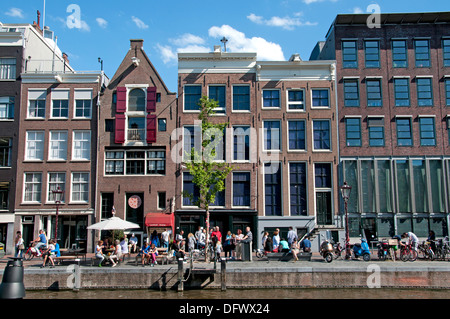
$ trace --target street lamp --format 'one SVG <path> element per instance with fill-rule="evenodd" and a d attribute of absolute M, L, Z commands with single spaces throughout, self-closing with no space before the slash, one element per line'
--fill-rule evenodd
<path fill-rule="evenodd" d="M 58 226 L 59 210 L 59 206 L 61 203 L 63 198 L 64 192 L 64 190 L 63 190 L 58 186 L 56 190 L 52 190 L 53 198 L 56 205 L 56 214 L 55 233 L 55 242 L 57 242 L 58 230 Z"/>
<path fill-rule="evenodd" d="M 344 182 L 344 184 L 340 187 L 342 197 L 344 201 L 345 217 L 345 221 L 346 225 L 345 234 L 346 237 L 345 242 L 346 255 L 345 257 L 346 259 L 350 259 L 351 255 L 350 251 L 350 247 L 349 240 L 350 242 L 349 236 L 348 215 L 348 201 L 350 196 L 351 188 L 353 188 L 346 183 L 348 182 Z"/>

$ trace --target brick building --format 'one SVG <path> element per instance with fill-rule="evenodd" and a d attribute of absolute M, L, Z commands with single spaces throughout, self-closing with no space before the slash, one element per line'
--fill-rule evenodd
<path fill-rule="evenodd" d="M 173 228 L 173 203 L 175 188 L 175 165 L 171 164 L 170 152 L 172 145 L 170 134 L 175 129 L 177 100 L 176 94 L 169 91 L 143 49 L 143 40 L 132 39 L 128 51 L 111 80 L 102 94 L 98 123 L 98 145 L 97 208 L 95 222 L 111 217 L 113 206 L 117 217 L 139 224 L 140 228 L 131 230 L 139 239 L 139 246 L 150 230 L 157 229 L 160 234 L 163 228 Z"/>
<path fill-rule="evenodd" d="M 350 219 L 350 236 L 356 238 L 362 235 L 372 241 L 408 231 L 416 233 L 419 237 L 426 238 L 432 229 L 438 237 L 448 235 L 449 189 L 449 140 L 450 73 L 450 12 L 435 13 L 415 13 L 381 14 L 379 27 L 370 27 L 366 24 L 374 20 L 367 14 L 355 14 L 338 15 L 328 31 L 325 42 L 319 42 L 311 55 L 311 59 L 336 59 L 337 70 L 339 118 L 339 141 L 341 184 L 345 181 L 352 187 L 348 208 Z"/>

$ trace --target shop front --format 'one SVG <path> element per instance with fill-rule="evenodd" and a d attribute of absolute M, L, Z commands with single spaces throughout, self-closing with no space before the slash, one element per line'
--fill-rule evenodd
<path fill-rule="evenodd" d="M 173 238 L 175 221 L 174 220 L 174 213 L 148 213 L 145 217 L 145 222 L 146 232 L 148 237 L 146 238 L 151 238 L 152 233 L 156 232 L 158 236 L 160 243 L 161 241 L 161 233 L 168 229 L 171 241 Z"/>

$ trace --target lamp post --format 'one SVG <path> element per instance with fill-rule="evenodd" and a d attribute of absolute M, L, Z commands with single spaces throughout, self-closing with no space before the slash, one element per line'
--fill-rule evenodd
<path fill-rule="evenodd" d="M 57 242 L 58 230 L 59 209 L 59 205 L 60 205 L 63 198 L 64 192 L 64 190 L 63 190 L 58 186 L 56 190 L 52 190 L 52 192 L 55 204 L 56 204 L 56 213 L 55 232 L 55 242 Z"/>
<path fill-rule="evenodd" d="M 344 201 L 345 219 L 346 226 L 345 227 L 345 237 L 346 235 L 345 244 L 346 254 L 345 258 L 350 260 L 351 255 L 349 241 L 350 241 L 349 236 L 348 215 L 348 201 L 350 196 L 351 188 L 353 188 L 346 183 L 348 182 L 344 182 L 344 184 L 340 187 L 342 197 Z"/>

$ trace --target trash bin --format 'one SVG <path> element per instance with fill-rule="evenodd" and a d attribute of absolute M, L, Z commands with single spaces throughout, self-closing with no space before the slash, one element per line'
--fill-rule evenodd
<path fill-rule="evenodd" d="M 0 243 L 0 258 L 3 258 L 5 255 L 5 247 L 3 243 Z"/>
<path fill-rule="evenodd" d="M 242 242 L 241 240 L 242 250 L 242 261 L 252 261 L 252 242 L 250 241 L 243 240 Z"/>

